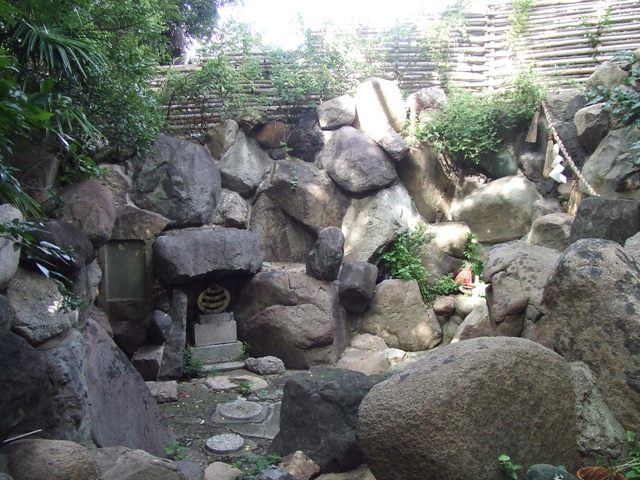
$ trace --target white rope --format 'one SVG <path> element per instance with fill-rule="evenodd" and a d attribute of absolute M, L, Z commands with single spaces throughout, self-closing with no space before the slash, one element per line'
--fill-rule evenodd
<path fill-rule="evenodd" d="M 548 129 L 551 133 L 555 142 L 558 146 L 569 166 L 579 180 L 585 187 L 590 196 L 600 196 L 590 185 L 579 170 L 566 149 L 558 134 L 547 106 L 545 102 L 542 102 L 542 107 L 548 122 Z"/>

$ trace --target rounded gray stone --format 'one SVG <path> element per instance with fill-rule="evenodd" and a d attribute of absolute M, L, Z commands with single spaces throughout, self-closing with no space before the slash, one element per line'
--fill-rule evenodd
<path fill-rule="evenodd" d="M 234 434 L 219 434 L 211 437 L 205 441 L 206 449 L 211 452 L 221 454 L 234 452 L 240 450 L 244 444 L 244 440 L 240 435 Z"/>
<path fill-rule="evenodd" d="M 231 402 L 220 405 L 219 409 L 219 413 L 224 417 L 236 420 L 244 420 L 249 421 L 254 419 L 261 415 L 263 411 L 263 406 L 256 403 L 243 401 L 239 402 Z"/>

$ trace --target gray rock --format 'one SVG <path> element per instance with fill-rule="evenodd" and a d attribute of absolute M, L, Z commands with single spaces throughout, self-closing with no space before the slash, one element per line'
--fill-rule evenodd
<path fill-rule="evenodd" d="M 113 339 L 117 346 L 123 350 L 129 356 L 133 355 L 139 347 L 145 343 L 147 338 L 147 327 L 143 321 L 127 320 L 116 319 L 112 314 L 112 319 L 108 320 L 111 326 Z"/>
<path fill-rule="evenodd" d="M 258 355 L 271 355 L 281 358 L 288 368 L 307 368 L 314 365 L 335 363 L 344 349 L 348 340 L 347 326 L 344 312 L 338 302 L 337 286 L 310 277 L 305 273 L 303 265 L 293 265 L 279 270 L 260 272 L 241 290 L 234 305 L 234 313 L 238 328 L 239 337 L 248 340 L 254 348 L 254 353 Z"/>
<path fill-rule="evenodd" d="M 569 244 L 571 229 L 574 217 L 568 214 L 560 212 L 556 212 L 536 218 L 533 222 L 526 241 L 531 244 L 545 247 L 562 252 Z"/>
<path fill-rule="evenodd" d="M 556 198 L 543 198 L 535 201 L 533 205 L 532 216 L 532 221 L 534 221 L 539 217 L 546 215 L 563 211 L 561 206 L 559 202 Z"/>
<path fill-rule="evenodd" d="M 571 362 L 571 368 L 572 380 L 576 398 L 576 411 L 578 422 L 578 430 L 577 445 L 580 452 L 583 456 L 607 456 L 611 458 L 617 458 L 621 455 L 624 448 L 624 441 L 625 431 L 618 421 L 614 418 L 597 387 L 595 377 L 587 365 L 582 362 Z"/>
<path fill-rule="evenodd" d="M 268 121 L 263 125 L 256 128 L 259 128 L 255 131 L 255 139 L 262 148 L 269 149 L 279 148 L 286 144 L 286 140 L 288 136 L 288 128 L 286 124 L 280 121 L 272 120 L 273 121 Z"/>
<path fill-rule="evenodd" d="M 174 287 L 172 294 L 169 315 L 172 320 L 172 325 L 167 335 L 167 339 L 164 345 L 164 351 L 162 363 L 159 376 L 162 379 L 179 379 L 182 377 L 183 353 L 186 343 L 187 310 L 188 308 L 188 294 L 184 291 Z"/>
<path fill-rule="evenodd" d="M 171 381 L 149 381 L 145 382 L 151 393 L 158 403 L 174 402 L 178 400 L 178 388 L 177 381 L 173 380 Z"/>
<path fill-rule="evenodd" d="M 585 83 L 585 88 L 591 88 L 602 87 L 610 89 L 624 84 L 629 74 L 619 66 L 610 61 L 605 61 L 598 66 Z"/>
<path fill-rule="evenodd" d="M 361 373 L 341 369 L 325 368 L 316 368 L 307 373 L 294 375 L 285 384 L 281 410 L 280 431 L 269 448 L 282 456 L 301 450 L 321 467 L 321 472 L 332 472 L 349 470 L 361 464 L 364 459 L 356 438 L 355 428 L 358 414 L 358 407 L 362 399 L 374 384 L 373 380 Z"/>
<path fill-rule="evenodd" d="M 614 241 L 622 245 L 626 239 L 640 231 L 640 201 L 636 200 L 613 199 L 598 197 L 590 197 L 581 202 L 572 225 L 569 242 L 573 243 L 583 238 L 600 238 Z"/>
<path fill-rule="evenodd" d="M 319 232 L 323 228 L 330 226 L 340 226 L 349 201 L 331 180 L 325 172 L 312 165 L 299 160 L 282 160 L 277 163 L 264 191 L 268 197 L 286 213 L 315 232 Z"/>
<path fill-rule="evenodd" d="M 275 466 L 271 466 L 259 473 L 255 478 L 255 480 L 296 480 L 296 478 L 283 469 L 281 469 Z"/>
<path fill-rule="evenodd" d="M 156 240 L 153 247 L 156 272 L 166 283 L 171 284 L 183 283 L 199 279 L 203 279 L 222 274 L 235 273 L 252 274 L 258 272 L 262 266 L 263 258 L 260 243 L 252 231 L 229 228 L 207 227 L 185 229 L 173 231 L 160 236 Z"/>
<path fill-rule="evenodd" d="M 597 103 L 599 104 L 590 105 L 579 110 L 574 117 L 574 121 L 578 138 L 589 152 L 593 152 L 608 132 L 609 128 L 609 114 L 604 108 L 605 103 Z"/>
<path fill-rule="evenodd" d="M 91 430 L 90 408 L 87 395 L 87 385 L 84 377 L 86 361 L 85 356 L 85 344 L 83 336 L 79 331 L 73 329 L 67 334 L 49 341 L 39 346 L 39 353 L 47 369 L 48 383 L 51 387 L 51 400 L 48 406 L 48 413 L 43 426 L 47 437 L 59 439 L 71 440 L 87 446 L 92 445 Z"/>
<path fill-rule="evenodd" d="M 525 480 L 577 480 L 576 477 L 567 472 L 564 468 L 554 466 L 545 464 L 537 464 L 532 466 L 526 471 Z"/>
<path fill-rule="evenodd" d="M 467 236 L 471 231 L 465 223 L 457 222 L 443 222 L 439 223 L 426 225 L 426 235 L 430 237 L 429 245 L 437 247 L 441 251 L 448 255 L 462 259 L 467 246 Z"/>
<path fill-rule="evenodd" d="M 353 337 L 351 342 L 351 346 L 356 349 L 368 351 L 377 351 L 386 350 L 388 346 L 382 337 L 366 333 L 362 333 L 364 334 L 359 334 Z"/>
<path fill-rule="evenodd" d="M 276 262 L 305 262 L 307 254 L 314 244 L 314 236 L 300 223 L 288 215 L 274 202 L 266 194 L 260 194 L 253 205 L 249 229 L 255 233 L 259 239 L 262 247 L 265 261 Z"/>
<path fill-rule="evenodd" d="M 160 456 L 164 456 L 164 448 L 172 442 L 173 438 L 166 420 L 141 377 L 135 370 L 127 358 L 99 325 L 90 319 L 85 332 L 86 348 L 86 367 L 85 374 L 93 435 L 93 439 L 97 446 L 112 446 L 121 445 L 133 448 L 139 448 Z"/>
<path fill-rule="evenodd" d="M 205 469 L 204 476 L 204 480 L 236 480 L 236 478 L 242 475 L 242 471 L 225 463 L 221 462 L 214 462 Z"/>
<path fill-rule="evenodd" d="M 367 134 L 375 134 L 388 126 L 400 133 L 406 124 L 407 110 L 399 88 L 397 82 L 378 78 L 369 78 L 359 84 L 354 95 L 356 106 L 356 115 L 355 126 Z"/>
<path fill-rule="evenodd" d="M 363 261 L 344 262 L 339 275 L 339 296 L 341 305 L 348 310 L 357 313 L 362 313 L 369 307 L 374 295 L 378 272 L 378 268 L 374 265 Z"/>
<path fill-rule="evenodd" d="M 627 198 L 640 199 L 640 166 L 635 163 L 636 156 L 632 148 L 633 144 L 640 140 L 640 129 L 618 129 L 610 131 L 585 163 L 582 172 L 585 178 L 596 192 L 604 197 L 617 198 Z M 581 188 L 585 191 L 585 187 L 581 184 Z"/>
<path fill-rule="evenodd" d="M 491 284 L 486 291 L 486 298 L 491 320 L 495 323 L 498 334 L 509 336 L 519 336 L 522 332 L 526 321 L 536 322 L 542 313 L 542 294 L 544 286 L 554 270 L 560 254 L 556 251 L 543 247 L 530 245 L 520 240 L 496 246 L 489 251 L 483 275 L 484 282 Z"/>
<path fill-rule="evenodd" d="M 587 153 L 577 136 L 576 127 L 573 120 L 577 111 L 586 106 L 587 101 L 580 89 L 565 89 L 554 92 L 549 92 L 546 99 L 546 103 L 551 114 L 553 123 L 559 135 L 573 160 L 578 165 L 582 165 Z"/>
<path fill-rule="evenodd" d="M 314 247 L 309 253 L 307 257 L 306 268 L 307 274 L 320 280 L 331 281 L 335 280 L 338 276 L 342 262 L 344 251 L 344 237 L 341 231 L 338 227 L 326 227 L 319 232 L 317 241 Z"/>
<path fill-rule="evenodd" d="M 148 453 L 140 449 L 136 450 L 122 449 L 117 450 L 113 449 L 115 453 L 109 462 L 103 462 L 105 468 L 102 472 L 101 480 L 185 480 L 180 468 L 173 462 L 164 458 L 159 458 Z"/>
<path fill-rule="evenodd" d="M 574 408 L 575 397 L 571 385 L 569 364 L 554 352 L 530 341 L 516 338 L 485 337 L 452 344 L 436 349 L 373 388 L 361 403 L 358 417 L 357 436 L 374 476 L 378 479 L 422 480 L 426 478 L 455 478 L 461 480 L 499 478 L 501 474 L 497 458 L 502 453 L 507 452 L 520 463 L 531 464 L 541 458 L 575 469 L 580 461 L 575 445 L 576 423 Z M 438 434 L 438 441 L 423 433 L 425 428 Z M 471 444 L 475 447 L 471 450 L 465 447 Z"/>
<path fill-rule="evenodd" d="M 4 295 L 0 295 L 0 335 L 10 331 L 13 326 L 15 315 L 7 297 Z"/>
<path fill-rule="evenodd" d="M 630 237 L 626 240 L 624 244 L 624 248 L 628 255 L 629 255 L 635 259 L 636 263 L 640 263 L 640 232 Z"/>
<path fill-rule="evenodd" d="M 530 150 L 528 149 L 518 153 L 517 158 L 518 166 L 524 175 L 530 180 L 538 185 L 542 184 L 546 180 L 543 175 L 546 156 L 544 153 L 538 150 Z"/>
<path fill-rule="evenodd" d="M 447 103 L 447 97 L 445 91 L 438 87 L 430 87 L 426 88 L 423 88 L 411 94 L 407 97 L 406 102 L 410 112 L 410 118 L 412 123 L 418 119 L 426 120 L 436 111 L 442 108 Z"/>
<path fill-rule="evenodd" d="M 640 272 L 636 264 L 616 242 L 598 239 L 583 239 L 569 246 L 561 256 L 555 269 L 544 289 L 544 299 L 545 315 L 535 324 L 539 337 L 569 361 L 583 361 L 595 374 L 597 387 L 606 397 L 607 404 L 613 414 L 627 430 L 640 430 L 640 419 L 637 414 L 640 404 L 640 359 L 638 317 L 637 313 L 640 309 L 637 292 L 640 287 Z"/>
<path fill-rule="evenodd" d="M 317 108 L 318 121 L 321 128 L 329 130 L 352 125 L 355 119 L 356 112 L 355 105 L 355 100 L 349 95 L 343 95 L 321 103 Z"/>
<path fill-rule="evenodd" d="M 416 351 L 430 349 L 440 343 L 442 335 L 440 326 L 432 309 L 424 304 L 416 281 L 390 280 L 385 280 L 377 286 L 376 294 L 370 307 L 363 317 L 362 331 L 381 336 L 390 347 L 397 348 L 408 351 Z"/>
<path fill-rule="evenodd" d="M 460 324 L 459 324 L 452 320 L 448 320 L 442 326 L 442 345 L 447 345 L 451 343 L 455 337 L 462 323 L 462 318 Z"/>
<path fill-rule="evenodd" d="M 432 151 L 430 147 L 423 145 L 418 148 L 412 148 L 408 154 L 401 161 L 396 164 L 397 171 L 401 181 L 411 196 L 420 215 L 428 222 L 450 220 L 450 208 L 456 187 L 446 174 L 440 161 L 441 157 Z"/>
<path fill-rule="evenodd" d="M 238 193 L 223 189 L 220 200 L 211 218 L 209 223 L 233 228 L 246 229 L 249 221 L 249 207 L 246 201 Z"/>
<path fill-rule="evenodd" d="M 246 136 L 241 130 L 237 135 L 235 142 L 231 148 L 227 151 L 218 163 L 223 187 L 236 192 L 245 197 L 250 196 L 256 189 L 272 166 L 272 161 L 264 150 L 262 150 L 255 140 Z"/>
<path fill-rule="evenodd" d="M 317 475 L 320 471 L 320 467 L 305 455 L 302 451 L 298 450 L 292 454 L 288 455 L 282 459 L 278 466 L 278 467 L 292 475 L 295 480 L 309 480 Z"/>
<path fill-rule="evenodd" d="M 324 135 L 318 123 L 317 115 L 315 111 L 311 111 L 300 115 L 294 126 L 288 139 L 288 144 L 292 156 L 299 158 L 307 162 L 314 162 L 317 154 L 321 151 L 324 145 Z"/>
<path fill-rule="evenodd" d="M 61 215 L 62 219 L 77 226 L 85 233 L 96 249 L 105 244 L 111 237 L 116 217 L 116 207 L 113 195 L 109 187 L 95 180 L 86 180 L 80 183 L 69 185 L 63 188 L 60 193 L 63 204 Z"/>
<path fill-rule="evenodd" d="M 392 128 L 389 125 L 385 130 L 378 132 L 375 136 L 369 135 L 370 138 L 395 161 L 400 161 L 408 154 L 410 147 L 403 137 Z"/>
<path fill-rule="evenodd" d="M 148 339 L 150 343 L 160 345 L 166 342 L 170 334 L 172 323 L 171 317 L 166 313 L 160 310 L 155 310 L 151 317 L 148 328 Z"/>
<path fill-rule="evenodd" d="M 440 316 L 449 317 L 454 313 L 455 309 L 455 298 L 450 295 L 442 297 L 437 297 L 434 302 L 432 306 L 435 314 Z"/>
<path fill-rule="evenodd" d="M 43 228 L 34 232 L 34 238 L 37 243 L 46 242 L 58 246 L 72 258 L 68 261 L 55 254 L 49 254 L 40 250 L 30 253 L 35 253 L 42 263 L 47 262 L 55 266 L 57 270 L 70 278 L 76 277 L 82 267 L 93 261 L 96 255 L 93 245 L 86 234 L 75 224 L 62 220 L 50 220 L 45 223 Z"/>
<path fill-rule="evenodd" d="M 419 216 L 407 191 L 402 185 L 396 184 L 373 195 L 360 199 L 354 199 L 347 210 L 342 223 L 342 228 L 345 238 L 345 261 L 368 261 L 375 260 L 393 241 L 397 236 L 416 227 L 420 220 Z"/>
<path fill-rule="evenodd" d="M 214 159 L 220 159 L 228 149 L 232 146 L 235 141 L 238 130 L 238 124 L 232 120 L 227 120 L 216 125 L 207 131 L 206 138 L 206 145 Z"/>
<path fill-rule="evenodd" d="M 18 434 L 42 428 L 48 413 L 52 400 L 53 392 L 48 377 L 47 367 L 41 355 L 24 339 L 3 330 L 0 334 L 0 361 L 3 367 L 0 371 L 0 381 L 3 387 L 0 391 L 0 434 L 4 439 L 12 434 Z"/>
<path fill-rule="evenodd" d="M 387 348 L 383 350 L 374 351 L 368 350 L 361 350 L 353 348 L 347 348 L 337 364 L 336 367 L 363 373 L 367 375 L 375 375 L 384 373 L 392 366 L 403 360 L 406 354 L 403 350 Z"/>
<path fill-rule="evenodd" d="M 475 308 L 464 320 L 459 326 L 456 326 L 456 331 L 450 342 L 464 341 L 472 338 L 497 336 L 498 334 L 495 324 L 491 320 L 488 309 L 486 305 L 482 305 Z"/>
<path fill-rule="evenodd" d="M 463 319 L 479 306 L 486 305 L 485 298 L 475 295 L 457 295 L 454 297 L 455 313 L 449 318 L 459 325 L 462 323 Z"/>
<path fill-rule="evenodd" d="M 478 189 L 463 199 L 454 201 L 451 210 L 452 219 L 465 222 L 477 236 L 480 242 L 491 243 L 498 243 L 519 238 L 528 232 L 531 224 L 532 204 L 537 200 L 541 198 L 533 183 L 523 177 L 515 176 L 510 176 L 493 181 Z M 495 214 L 500 211 L 500 215 Z"/>
<path fill-rule="evenodd" d="M 175 465 L 183 475 L 185 480 L 206 480 L 208 479 L 203 479 L 205 468 L 197 463 L 193 461 L 185 460 L 178 460 L 180 461 L 175 461 Z M 235 478 L 227 479 L 223 477 L 216 480 L 235 480 Z"/>
<path fill-rule="evenodd" d="M 6 452 L 8 459 L 9 471 L 16 480 L 33 480 L 37 479 L 58 480 L 79 480 L 100 478 L 97 464 L 88 449 L 76 443 L 62 440 L 25 439 L 6 446 Z"/>
<path fill-rule="evenodd" d="M 503 147 L 500 151 L 488 154 L 484 156 L 480 159 L 480 166 L 485 171 L 494 179 L 516 175 L 518 171 L 518 165 L 516 160 L 508 148 Z"/>
<path fill-rule="evenodd" d="M 282 360 L 273 356 L 264 356 L 266 357 L 255 358 L 251 357 L 246 359 L 244 365 L 247 370 L 263 375 L 279 374 L 285 372 L 285 366 Z"/>
<path fill-rule="evenodd" d="M 122 165 L 114 164 L 99 164 L 104 173 L 104 179 L 111 189 L 116 207 L 118 208 L 127 204 L 129 195 L 133 188 L 133 184 L 132 180 L 125 170 Z"/>
<path fill-rule="evenodd" d="M 15 314 L 13 331 L 23 337 L 33 345 L 41 343 L 72 328 L 77 321 L 78 315 L 77 310 L 67 311 L 63 309 L 63 299 L 55 282 L 51 279 L 19 268 L 17 273 L 10 283 L 7 292 L 8 299 Z"/>
<path fill-rule="evenodd" d="M 20 249 L 14 248 L 14 243 L 3 237 L 0 237 L 0 290 L 4 290 L 17 271 L 20 257 Z M 0 223 L 4 224 L 12 222 L 14 220 L 23 221 L 24 217 L 16 208 L 9 204 L 2 204 L 0 207 Z"/>
<path fill-rule="evenodd" d="M 320 154 L 320 159 L 330 178 L 344 190 L 351 194 L 363 194 L 379 190 L 391 184 L 398 178 L 394 166 L 383 150 L 364 134 L 352 127 L 342 127 L 333 134 Z"/>
<path fill-rule="evenodd" d="M 164 345 L 141 345 L 135 352 L 131 360 L 132 364 L 140 374 L 145 381 L 153 381 L 157 380 L 161 368 L 164 351 Z"/>
<path fill-rule="evenodd" d="M 160 134 L 149 155 L 133 158 L 134 172 L 133 176 L 135 189 L 132 195 L 134 201 L 138 207 L 158 213 L 171 220 L 171 225 L 175 227 L 197 225 L 201 225 L 209 219 L 220 197 L 220 173 L 207 149 L 201 145 Z"/>

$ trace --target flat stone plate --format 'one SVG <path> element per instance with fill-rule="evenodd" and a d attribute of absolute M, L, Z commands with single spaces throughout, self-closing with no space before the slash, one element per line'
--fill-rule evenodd
<path fill-rule="evenodd" d="M 252 402 L 241 400 L 218 404 L 212 416 L 212 421 L 218 424 L 241 423 L 254 423 L 264 421 L 268 412 L 268 406 L 262 403 Z"/>
<path fill-rule="evenodd" d="M 209 438 L 205 442 L 206 449 L 213 453 L 221 454 L 234 452 L 240 450 L 244 444 L 244 440 L 240 435 L 234 434 L 220 434 Z"/>

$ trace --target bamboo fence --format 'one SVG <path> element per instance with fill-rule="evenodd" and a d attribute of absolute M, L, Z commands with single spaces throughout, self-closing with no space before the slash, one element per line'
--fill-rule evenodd
<path fill-rule="evenodd" d="M 463 32 L 452 40 L 450 68 L 448 75 L 449 85 L 468 89 L 499 88 L 518 69 L 529 68 L 536 72 L 551 89 L 580 85 L 592 74 L 598 64 L 611 59 L 619 51 L 640 49 L 640 0 L 536 0 L 522 32 L 514 36 L 512 28 L 513 9 L 510 2 L 490 2 L 484 11 L 465 14 L 466 26 Z M 407 93 L 426 87 L 443 86 L 434 61 L 427 53 L 423 44 L 431 19 L 425 19 L 423 28 L 417 27 L 412 33 L 367 29 L 358 31 L 358 36 L 366 40 L 378 62 L 377 76 L 397 80 L 401 89 Z M 223 100 L 214 96 L 191 95 L 189 99 L 176 99 L 165 109 L 169 127 L 176 134 L 186 135 L 205 130 L 221 120 Z M 323 100 L 319 94 L 312 95 L 295 105 L 288 104 L 279 97 L 269 78 L 269 57 L 263 54 L 255 54 L 264 74 L 260 81 L 244 86 L 249 94 L 247 108 L 258 107 L 266 112 L 270 118 L 278 118 L 290 122 L 311 105 Z M 170 74 L 185 75 L 198 69 L 201 65 L 183 65 L 161 68 L 152 85 L 161 90 Z M 231 58 L 241 59 L 239 53 Z"/>

